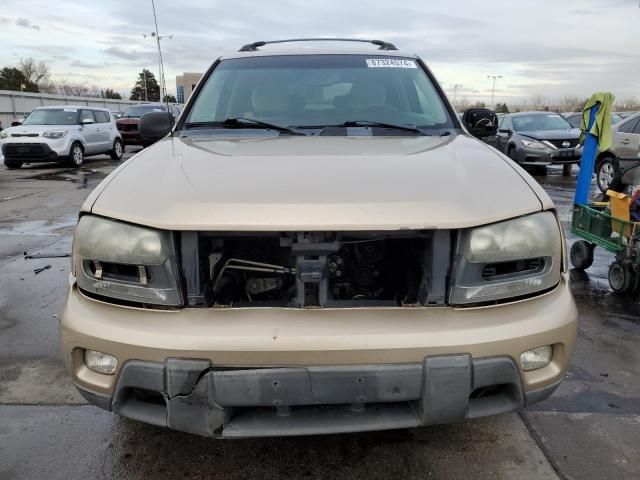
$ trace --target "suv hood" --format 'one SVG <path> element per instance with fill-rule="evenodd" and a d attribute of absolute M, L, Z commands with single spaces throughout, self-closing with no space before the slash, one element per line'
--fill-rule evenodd
<path fill-rule="evenodd" d="M 481 142 L 464 134 L 445 137 L 306 137 L 284 136 L 264 138 L 166 138 L 132 158 L 104 180 L 87 200 L 82 209 L 104 216 L 163 229 L 186 230 L 270 231 L 315 230 L 382 230 L 469 227 L 501 220 L 541 210 L 542 205 L 525 173 L 509 160 Z"/>
<path fill-rule="evenodd" d="M 543 130 L 535 131 L 517 132 L 520 136 L 527 137 L 537 140 L 574 140 L 579 138 L 581 131 L 578 129 L 569 129 L 567 130 Z"/>
<path fill-rule="evenodd" d="M 63 130 L 75 130 L 79 126 L 73 125 L 22 125 L 20 126 L 10 127 L 3 130 L 2 131 L 10 135 L 18 135 L 41 134 L 48 131 Z"/>

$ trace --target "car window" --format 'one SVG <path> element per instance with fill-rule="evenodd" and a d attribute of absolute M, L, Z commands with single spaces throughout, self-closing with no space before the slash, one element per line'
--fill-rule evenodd
<path fill-rule="evenodd" d="M 520 115 L 513 118 L 514 131 L 526 131 L 549 130 L 565 130 L 573 128 L 562 116 L 554 113 L 547 114 Z"/>
<path fill-rule="evenodd" d="M 501 120 L 500 126 L 499 127 L 500 129 L 509 130 L 511 129 L 511 118 L 509 117 L 503 117 Z"/>
<path fill-rule="evenodd" d="M 86 110 L 82 109 L 80 113 L 80 117 L 79 121 L 82 122 L 87 119 L 89 119 L 95 122 L 95 119 L 93 114 L 91 110 Z"/>
<path fill-rule="evenodd" d="M 566 119 L 569 124 L 573 127 L 576 128 L 580 128 L 581 124 L 582 115 L 580 114 L 575 114 L 568 116 Z"/>
<path fill-rule="evenodd" d="M 161 111 L 166 110 L 166 107 L 161 106 L 157 105 L 141 105 L 132 107 L 128 108 L 123 115 L 123 118 L 139 118 L 146 113 L 154 111 Z"/>
<path fill-rule="evenodd" d="M 636 122 L 635 127 L 634 125 L 633 133 L 638 134 L 640 134 L 640 120 L 639 118 Z"/>
<path fill-rule="evenodd" d="M 452 127 L 452 122 L 441 98 L 431 80 L 413 58 L 383 57 L 374 55 L 313 55 L 258 57 L 223 60 L 207 80 L 187 118 L 187 122 L 214 122 L 236 117 L 252 118 L 288 126 L 316 126 L 337 125 L 349 121 L 367 121 L 417 125 L 423 127 Z"/>
<path fill-rule="evenodd" d="M 97 123 L 108 123 L 110 120 L 109 114 L 107 112 L 95 110 L 93 112 Z"/>
<path fill-rule="evenodd" d="M 74 108 L 66 108 L 52 109 L 46 108 L 48 109 L 36 109 L 24 120 L 23 125 L 72 125 L 78 123 L 78 109 Z"/>
<path fill-rule="evenodd" d="M 633 119 L 626 122 L 619 127 L 618 132 L 623 133 L 639 133 L 635 131 L 638 125 L 640 121 L 640 119 Z"/>

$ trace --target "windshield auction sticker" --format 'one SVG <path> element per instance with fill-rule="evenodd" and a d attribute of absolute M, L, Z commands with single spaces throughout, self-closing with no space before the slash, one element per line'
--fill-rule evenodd
<path fill-rule="evenodd" d="M 376 58 L 374 59 L 366 59 L 366 63 L 368 68 L 413 68 L 413 69 L 417 68 L 416 62 L 413 60 L 404 59 L 386 58 Z"/>

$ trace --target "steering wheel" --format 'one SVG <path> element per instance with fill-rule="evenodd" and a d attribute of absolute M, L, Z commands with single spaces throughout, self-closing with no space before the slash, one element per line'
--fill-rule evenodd
<path fill-rule="evenodd" d="M 386 104 L 372 104 L 356 109 L 353 113 L 358 114 L 363 113 L 369 111 L 378 111 L 385 110 L 391 112 L 398 112 L 398 109 L 390 105 Z"/>

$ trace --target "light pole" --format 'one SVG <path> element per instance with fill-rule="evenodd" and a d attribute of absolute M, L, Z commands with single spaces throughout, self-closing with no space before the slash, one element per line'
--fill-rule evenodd
<path fill-rule="evenodd" d="M 148 34 L 143 34 L 144 38 L 150 37 L 151 38 L 155 38 L 157 45 L 159 61 L 159 81 L 160 97 L 159 101 L 162 102 L 164 97 L 166 97 L 166 86 L 164 76 L 164 72 L 162 55 L 160 43 L 160 40 L 166 38 L 172 39 L 173 35 L 159 35 L 158 30 L 157 20 L 154 0 L 151 0 L 153 13 L 154 17 L 154 21 L 155 31 Z"/>
<path fill-rule="evenodd" d="M 493 80 L 492 88 L 491 107 L 492 109 L 495 105 L 494 104 L 494 99 L 495 87 L 496 79 L 501 78 L 503 78 L 502 75 L 487 75 L 487 78 Z"/>
<path fill-rule="evenodd" d="M 458 88 L 462 87 L 462 84 L 453 84 L 454 93 L 454 97 L 453 101 L 454 105 L 456 104 L 457 96 L 457 94 Z"/>

